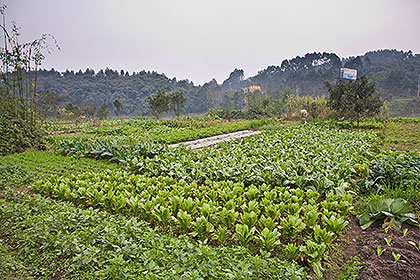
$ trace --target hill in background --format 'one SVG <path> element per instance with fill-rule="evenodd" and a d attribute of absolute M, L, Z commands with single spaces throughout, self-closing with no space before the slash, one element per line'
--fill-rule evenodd
<path fill-rule="evenodd" d="M 366 76 L 377 81 L 377 89 L 385 99 L 390 100 L 392 115 L 397 116 L 420 116 L 420 110 L 419 103 L 416 98 L 418 78 L 420 71 L 420 54 L 414 54 L 410 51 L 384 50 L 366 52 L 363 56 L 340 58 L 334 53 L 309 53 L 302 57 L 298 56 L 292 59 L 286 59 L 279 65 L 272 65 L 261 71 L 253 77 L 245 78 L 244 71 L 236 68 L 221 85 L 214 79 L 201 86 L 197 86 L 187 80 L 170 79 L 164 75 L 156 72 L 144 71 L 130 74 L 122 70 L 118 71 L 110 69 L 101 70 L 96 73 L 90 69 L 76 72 L 68 71 L 61 73 L 54 70 L 42 70 L 38 72 L 38 87 L 40 94 L 46 90 L 57 94 L 60 98 L 60 104 L 73 103 L 82 108 L 92 105 L 98 107 L 105 102 L 111 109 L 113 101 L 118 100 L 122 104 L 121 114 L 134 116 L 149 114 L 147 106 L 147 98 L 159 89 L 183 92 L 187 100 L 183 113 L 188 114 L 204 113 L 213 108 L 217 108 L 223 105 L 223 96 L 228 92 L 235 94 L 252 85 L 260 86 L 262 92 L 277 92 L 287 90 L 302 95 L 321 95 L 326 94 L 325 81 L 334 82 L 338 79 L 341 67 L 358 69 L 358 76 Z"/>

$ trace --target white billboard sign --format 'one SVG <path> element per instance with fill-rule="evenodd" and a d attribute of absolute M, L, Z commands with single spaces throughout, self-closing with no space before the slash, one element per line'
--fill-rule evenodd
<path fill-rule="evenodd" d="M 357 70 L 348 68 L 341 68 L 341 78 L 346 79 L 352 80 L 356 80 L 357 78 Z"/>

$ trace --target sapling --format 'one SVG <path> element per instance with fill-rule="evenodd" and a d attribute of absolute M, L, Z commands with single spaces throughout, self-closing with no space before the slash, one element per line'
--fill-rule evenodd
<path fill-rule="evenodd" d="M 416 250 L 420 251 L 420 239 L 419 242 L 418 247 L 415 242 L 411 241 L 408 241 L 409 244 L 414 246 L 416 249 Z"/>
<path fill-rule="evenodd" d="M 382 250 L 380 245 L 378 245 L 377 250 L 377 255 L 380 256 L 386 251 L 386 249 Z"/>
<path fill-rule="evenodd" d="M 392 245 L 392 241 L 391 237 L 387 237 L 389 238 L 384 238 L 384 240 L 385 240 L 387 245 L 391 247 Z"/>
<path fill-rule="evenodd" d="M 394 261 L 396 262 L 401 261 L 399 262 L 405 263 L 406 261 L 401 259 L 401 255 L 399 254 L 394 253 L 396 252 L 392 252 L 392 256 L 394 257 Z"/>

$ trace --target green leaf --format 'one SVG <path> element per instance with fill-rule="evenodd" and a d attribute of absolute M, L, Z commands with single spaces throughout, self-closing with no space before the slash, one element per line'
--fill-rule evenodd
<path fill-rule="evenodd" d="M 413 207 L 404 200 L 400 198 L 398 199 L 396 199 L 391 203 L 390 208 L 391 212 L 395 214 L 396 215 L 400 215 L 408 213 L 413 211 L 414 210 Z"/>

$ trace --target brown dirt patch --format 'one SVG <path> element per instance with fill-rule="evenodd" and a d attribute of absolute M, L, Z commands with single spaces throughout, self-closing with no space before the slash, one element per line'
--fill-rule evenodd
<path fill-rule="evenodd" d="M 70 130 L 56 131 L 46 131 L 44 132 L 48 135 L 61 134 L 67 134 L 76 133 L 81 131 L 81 129 L 72 129 L 74 130 Z"/>
<path fill-rule="evenodd" d="M 344 251 L 344 263 L 359 253 L 362 262 L 368 262 L 368 267 L 360 271 L 357 279 L 364 280 L 391 280 L 395 279 L 414 280 L 420 280 L 420 252 L 412 245 L 407 242 L 412 241 L 419 245 L 420 237 L 420 229 L 416 227 L 404 224 L 400 230 L 393 229 L 389 229 L 387 233 L 381 228 L 379 224 L 374 224 L 364 231 L 360 228 L 356 217 L 352 217 L 349 230 L 342 239 L 349 242 L 341 242 L 340 248 Z M 382 250 L 386 249 L 381 256 L 377 256 L 377 248 L 379 244 Z M 400 261 L 396 262 L 391 252 L 401 255 Z M 392 242 L 392 246 L 387 245 L 385 238 L 391 238 Z M 403 237 L 403 229 L 408 229 L 407 235 Z M 402 259 L 406 262 L 401 262 Z"/>

